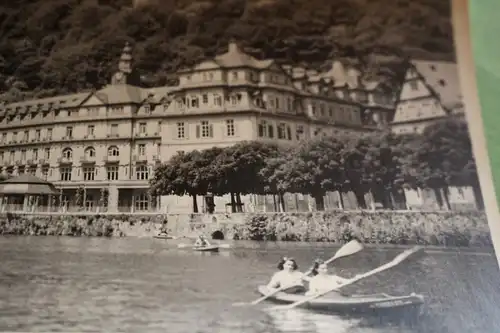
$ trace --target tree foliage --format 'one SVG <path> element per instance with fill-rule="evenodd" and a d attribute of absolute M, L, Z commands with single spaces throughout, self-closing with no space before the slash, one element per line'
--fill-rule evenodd
<path fill-rule="evenodd" d="M 284 204 L 282 196 L 286 193 L 298 193 L 310 195 L 314 198 L 318 209 L 324 209 L 324 197 L 327 192 L 353 192 L 362 208 L 367 207 L 363 197 L 368 192 L 386 208 L 394 208 L 395 198 L 401 197 L 405 188 L 426 188 L 434 190 L 440 201 L 439 193 L 445 193 L 443 205 L 449 205 L 446 197 L 447 189 L 452 186 L 471 186 L 476 194 L 478 206 L 482 208 L 482 200 L 467 126 L 464 120 L 450 118 L 431 125 L 421 134 L 397 134 L 389 132 L 376 132 L 360 136 L 321 136 L 301 142 L 297 146 L 281 147 L 273 144 L 256 141 L 239 143 L 233 146 L 178 154 L 157 168 L 151 183 L 151 190 L 158 195 L 172 194 L 197 196 L 209 193 L 216 195 L 230 194 L 233 211 L 238 211 L 241 204 L 240 194 L 277 194 L 282 208 Z"/>
<path fill-rule="evenodd" d="M 135 45 L 136 66 L 140 71 L 146 85 L 162 85 L 175 79 L 175 73 L 179 68 L 190 65 L 224 51 L 230 38 L 238 40 L 247 51 L 257 58 L 275 58 L 278 62 L 311 65 L 317 69 L 324 68 L 334 58 L 354 58 L 368 74 L 384 77 L 393 75 L 392 62 L 379 67 L 380 60 L 372 54 L 399 59 L 407 57 L 450 59 L 454 56 L 449 1 L 439 3 L 429 0 L 340 0 L 327 2 L 316 0 L 150 0 L 148 5 L 131 7 L 132 1 L 78 0 L 32 0 L 0 3 L 0 88 L 2 99 L 8 101 L 101 88 L 109 79 L 116 67 L 118 56 L 126 40 Z"/>

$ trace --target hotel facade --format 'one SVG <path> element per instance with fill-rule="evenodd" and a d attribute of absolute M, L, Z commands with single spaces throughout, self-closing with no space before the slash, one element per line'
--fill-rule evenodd
<path fill-rule="evenodd" d="M 2 174 L 12 176 L 27 173 L 52 182 L 60 191 L 58 209 L 71 210 L 79 199 L 87 211 L 128 212 L 191 212 L 192 200 L 186 197 L 170 197 L 152 198 L 148 195 L 149 181 L 156 165 L 166 161 L 177 152 L 221 146 L 229 146 L 244 140 L 272 141 L 286 145 L 324 134 L 371 131 L 378 127 L 391 125 L 399 96 L 393 96 L 378 90 L 377 86 L 361 81 L 359 73 L 334 61 L 332 70 L 326 73 L 279 65 L 272 60 L 258 60 L 243 52 L 236 43 L 230 43 L 227 52 L 178 72 L 178 85 L 149 88 L 143 88 L 134 69 L 131 46 L 126 45 L 118 61 L 118 68 L 108 85 L 96 91 L 0 105 L 0 162 Z M 266 197 L 247 196 L 244 200 L 246 210 L 270 210 Z M 225 211 L 228 198 L 216 198 L 216 211 Z M 295 209 L 299 209 L 299 200 L 309 207 L 311 199 L 295 196 L 293 201 L 297 203 Z"/>

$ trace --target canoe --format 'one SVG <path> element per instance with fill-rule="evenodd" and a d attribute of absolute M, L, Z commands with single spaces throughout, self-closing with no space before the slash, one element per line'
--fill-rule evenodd
<path fill-rule="evenodd" d="M 385 294 L 361 295 L 354 295 L 347 297 L 334 293 L 330 293 L 300 305 L 303 307 L 313 310 L 324 312 L 363 313 L 369 313 L 376 314 L 380 312 L 399 310 L 419 310 L 424 302 L 424 297 L 413 293 L 406 296 L 393 296 Z M 288 304 L 303 300 L 306 296 L 302 294 L 279 292 L 267 299 L 276 303 Z M 263 295 L 267 295 L 270 291 L 266 286 L 258 286 L 258 292 Z"/>
<path fill-rule="evenodd" d="M 219 252 L 219 246 L 215 245 L 211 245 L 209 246 L 193 246 L 193 250 L 203 252 Z"/>
<path fill-rule="evenodd" d="M 175 237 L 174 236 L 166 235 L 157 235 L 153 236 L 154 238 L 159 239 L 175 239 Z"/>

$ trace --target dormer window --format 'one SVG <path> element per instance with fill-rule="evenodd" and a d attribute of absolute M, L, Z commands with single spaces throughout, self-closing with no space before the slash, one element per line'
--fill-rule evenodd
<path fill-rule="evenodd" d="M 147 105 L 144 105 L 144 110 L 147 114 L 148 113 L 151 111 L 151 108 L 149 104 L 145 104 Z"/>

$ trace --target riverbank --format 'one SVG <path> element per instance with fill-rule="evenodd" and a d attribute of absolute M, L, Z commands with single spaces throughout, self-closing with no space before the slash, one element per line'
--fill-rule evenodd
<path fill-rule="evenodd" d="M 367 211 L 333 211 L 309 213 L 262 213 L 218 214 L 211 215 L 201 214 L 115 215 L 90 215 L 86 214 L 60 215 L 4 214 L 0 215 L 0 235 L 39 235 L 101 237 L 151 237 L 164 228 L 174 235 L 192 237 L 201 233 L 210 234 L 217 238 L 263 241 L 343 242 L 355 238 L 366 244 L 383 244 L 406 245 L 418 244 L 440 246 L 491 247 L 492 243 L 486 217 L 484 212 L 473 211 L 461 212 L 368 211 Z"/>

